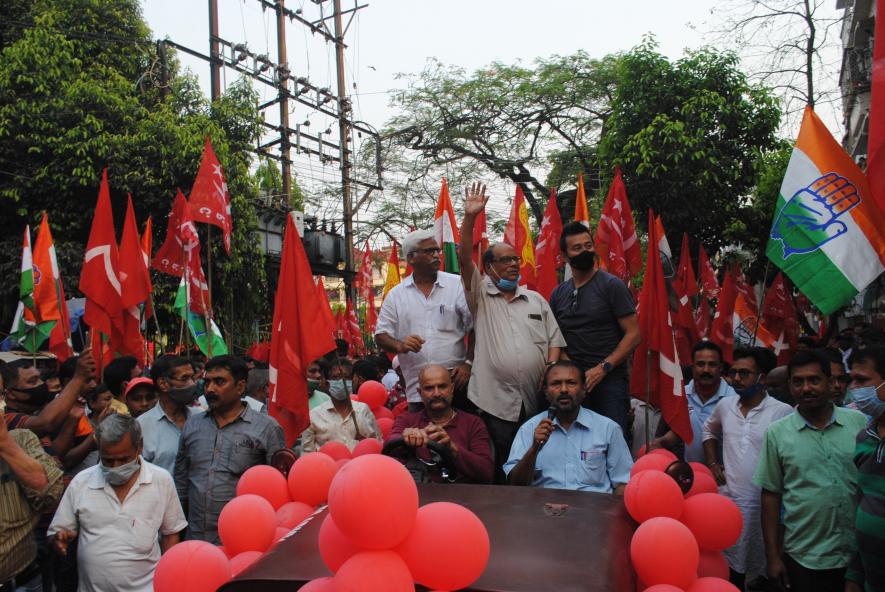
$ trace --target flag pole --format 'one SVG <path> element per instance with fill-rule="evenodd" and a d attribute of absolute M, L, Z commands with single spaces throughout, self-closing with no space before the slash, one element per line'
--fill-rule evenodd
<path fill-rule="evenodd" d="M 205 320 L 207 327 L 207 354 L 208 358 L 213 358 L 212 347 L 212 343 L 214 335 L 212 328 L 212 275 L 213 277 L 212 268 L 212 224 L 207 224 L 207 257 L 208 279 L 208 290 L 209 302 L 206 308 Z"/>
<path fill-rule="evenodd" d="M 766 255 L 766 264 L 763 279 L 762 292 L 758 304 L 757 316 L 752 338 L 751 343 L 754 347 L 756 344 L 756 338 L 759 326 L 760 326 L 762 318 L 762 311 L 766 294 L 768 288 L 767 283 L 767 277 L 769 272 L 771 260 Z"/>

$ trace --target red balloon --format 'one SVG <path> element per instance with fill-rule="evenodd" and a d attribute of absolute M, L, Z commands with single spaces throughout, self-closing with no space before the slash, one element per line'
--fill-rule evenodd
<path fill-rule="evenodd" d="M 695 474 L 702 473 L 706 474 L 712 478 L 714 476 L 711 470 L 705 464 L 698 462 L 690 462 L 689 465 L 693 470 Z"/>
<path fill-rule="evenodd" d="M 276 512 L 276 516 L 277 526 L 283 527 L 290 530 L 299 524 L 314 511 L 313 507 L 302 502 L 290 502 L 280 507 Z"/>
<path fill-rule="evenodd" d="M 353 458 L 367 454 L 379 454 L 383 447 L 381 442 L 374 438 L 367 438 L 358 442 L 354 448 L 353 453 Z"/>
<path fill-rule="evenodd" d="M 628 512 L 637 522 L 642 523 L 651 518 L 663 516 L 677 519 L 681 516 L 683 509 L 683 494 L 677 483 L 665 473 L 654 470 L 646 470 L 632 477 L 626 485 L 624 499 Z"/>
<path fill-rule="evenodd" d="M 659 517 L 647 520 L 637 528 L 631 541 L 630 552 L 631 560 L 639 578 L 649 586 L 659 584 L 670 584 L 684 589 L 695 580 L 699 561 L 699 548 L 692 533 L 685 525 L 674 519 L 665 517 Z"/>
<path fill-rule="evenodd" d="M 274 545 L 278 542 L 286 535 L 291 531 L 291 529 L 283 527 L 278 526 L 275 530 L 274 539 Z"/>
<path fill-rule="evenodd" d="M 246 494 L 234 498 L 225 505 L 218 518 L 218 533 L 228 553 L 234 556 L 246 551 L 257 551 L 264 552 L 271 546 L 277 525 L 275 512 L 269 502 L 263 498 L 253 494 Z"/>
<path fill-rule="evenodd" d="M 391 419 L 392 420 L 396 418 L 394 412 L 387 408 L 382 406 L 372 410 L 377 420 L 385 418 Z"/>
<path fill-rule="evenodd" d="M 382 417 L 378 417 L 377 422 L 381 431 L 383 437 L 386 438 L 390 432 L 393 426 L 394 422 L 393 418 Z"/>
<path fill-rule="evenodd" d="M 663 456 L 667 458 L 672 462 L 678 460 L 678 457 L 672 452 L 666 449 L 662 448 L 656 448 L 649 452 L 649 454 L 655 454 Z"/>
<path fill-rule="evenodd" d="M 698 578 L 711 577 L 715 577 L 724 579 L 728 579 L 730 574 L 728 564 L 726 559 L 722 553 L 714 550 L 708 550 L 701 548 L 700 555 L 698 573 Z"/>
<path fill-rule="evenodd" d="M 299 587 L 299 592 L 336 592 L 333 577 L 323 577 L 312 580 L 300 588 Z"/>
<path fill-rule="evenodd" d="M 261 557 L 263 553 L 256 551 L 246 551 L 237 555 L 230 560 L 230 564 L 232 575 L 236 576 L 241 572 L 254 563 L 257 559 Z"/>
<path fill-rule="evenodd" d="M 237 496 L 248 494 L 255 494 L 269 501 L 275 510 L 290 501 L 286 478 L 279 470 L 267 465 L 259 465 L 250 468 L 244 472 L 238 481 L 236 491 Z"/>
<path fill-rule="evenodd" d="M 709 577 L 698 578 L 685 592 L 740 592 L 738 588 L 725 579 Z"/>
<path fill-rule="evenodd" d="M 229 560 L 219 548 L 204 541 L 191 540 L 178 543 L 161 556 L 154 573 L 153 588 L 155 592 L 179 592 L 183 590 L 190 592 L 213 592 L 231 578 L 231 569 Z"/>
<path fill-rule="evenodd" d="M 644 456 L 647 452 L 647 447 L 646 445 L 642 445 L 638 451 L 637 454 L 637 458 Z"/>
<path fill-rule="evenodd" d="M 681 588 L 674 586 L 666 584 L 659 584 L 646 588 L 645 588 L 643 592 L 684 592 Z"/>
<path fill-rule="evenodd" d="M 221 550 L 225 555 L 229 560 L 231 557 L 227 552 L 227 551 L 223 545 L 218 545 L 217 548 Z"/>
<path fill-rule="evenodd" d="M 460 505 L 448 502 L 429 503 L 419 508 L 413 529 L 396 550 L 405 561 L 415 581 L 429 588 L 453 590 L 466 588 L 478 579 L 485 569 L 489 559 L 490 548 L 489 535 L 482 521 L 471 511 Z"/>
<path fill-rule="evenodd" d="M 366 550 L 353 544 L 338 528 L 335 524 L 331 515 L 327 515 L 323 521 L 320 528 L 318 538 L 318 546 L 321 557 L 324 563 L 333 573 L 337 572 L 341 565 L 348 559 L 357 553 Z"/>
<path fill-rule="evenodd" d="M 298 458 L 291 468 L 288 475 L 288 487 L 291 499 L 305 503 L 312 506 L 317 506 L 325 502 L 327 498 L 330 484 L 338 468 L 333 460 L 326 454 L 315 452 L 305 454 Z"/>
<path fill-rule="evenodd" d="M 718 551 L 725 549 L 735 544 L 740 536 L 743 524 L 742 515 L 737 505 L 730 499 L 717 493 L 701 493 L 686 499 L 681 520 L 691 531 L 694 535 L 700 548 Z"/>
<path fill-rule="evenodd" d="M 334 460 L 349 459 L 352 457 L 350 450 L 345 444 L 337 441 L 330 441 L 319 447 L 319 452 L 327 455 Z"/>
<path fill-rule="evenodd" d="M 340 568 L 334 577 L 335 592 L 415 592 L 412 576 L 406 564 L 400 556 L 392 551 L 363 551 L 348 559 Z"/>
<path fill-rule="evenodd" d="M 383 455 L 364 455 L 352 460 L 335 475 L 329 490 L 329 508 L 338 528 L 356 544 L 369 549 L 389 549 L 402 542 L 413 528 L 418 506 L 418 496 L 416 484 L 408 470 L 397 460 Z"/>
<path fill-rule="evenodd" d="M 358 395 L 358 400 L 366 404 L 373 411 L 383 406 L 386 402 L 388 398 L 388 392 L 381 382 L 370 380 L 364 382 L 359 386 Z"/>
<path fill-rule="evenodd" d="M 342 467 L 350 461 L 351 459 L 347 458 L 343 458 L 335 461 L 336 467 L 336 472 Z"/>
<path fill-rule="evenodd" d="M 705 473 L 696 471 L 694 475 L 693 485 L 685 495 L 686 499 L 702 493 L 718 493 L 718 487 L 713 477 Z"/>
<path fill-rule="evenodd" d="M 663 472 L 672 462 L 669 458 L 659 454 L 653 454 L 649 453 L 636 460 L 631 470 L 631 477 L 643 471 L 652 470 Z"/>

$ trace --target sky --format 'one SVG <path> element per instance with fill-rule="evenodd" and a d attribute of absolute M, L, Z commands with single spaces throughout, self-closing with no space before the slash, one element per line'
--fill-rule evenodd
<path fill-rule="evenodd" d="M 662 53 L 675 60 L 688 48 L 697 48 L 705 43 L 702 33 L 717 0 L 634 0 L 630 2 L 603 2 L 599 0 L 507 0 L 365 0 L 366 7 L 357 11 L 346 34 L 346 75 L 354 106 L 354 117 L 379 129 L 394 113 L 389 104 L 389 93 L 407 83 L 399 74 L 419 73 L 431 58 L 472 71 L 494 61 L 530 63 L 538 57 L 570 54 L 582 49 L 594 57 L 627 50 L 640 43 L 645 34 L 655 35 Z M 156 38 L 167 38 L 208 55 L 208 17 L 206 0 L 143 0 L 144 15 Z M 245 42 L 254 53 L 266 53 L 276 62 L 276 12 L 262 9 L 260 0 L 219 0 L 219 37 L 234 42 Z M 288 65 L 294 76 L 306 76 L 315 85 L 336 90 L 334 47 L 302 25 L 287 22 Z M 315 156 L 296 155 L 294 169 L 302 185 L 335 181 L 340 175 L 337 165 L 321 165 Z M 290 124 L 310 120 L 312 132 L 330 128 L 337 135 L 334 119 L 313 113 L 305 106 L 291 107 Z M 318 4 L 312 0 L 285 0 L 289 10 L 301 9 L 303 17 L 313 20 L 320 18 L 320 10 L 331 12 L 331 0 Z M 208 96 L 209 69 L 205 61 L 181 55 L 182 64 L 199 76 Z M 264 100 L 274 97 L 270 88 L 258 85 Z M 237 75 L 227 70 L 222 81 L 232 83 Z M 341 0 L 344 11 L 355 6 L 354 0 Z M 498 210 L 506 208 L 506 199 L 493 202 Z M 830 126 L 835 132 L 839 124 L 831 117 Z"/>

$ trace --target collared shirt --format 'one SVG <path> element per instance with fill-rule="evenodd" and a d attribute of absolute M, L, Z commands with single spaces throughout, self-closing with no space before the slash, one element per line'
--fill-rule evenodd
<path fill-rule="evenodd" d="M 243 399 L 250 407 L 254 411 L 259 413 L 268 414 L 266 403 L 258 400 L 248 395 L 243 397 Z"/>
<path fill-rule="evenodd" d="M 302 433 L 302 452 L 315 452 L 324 444 L 331 441 L 343 443 L 352 451 L 358 442 L 358 435 L 361 439 L 368 438 L 382 439 L 381 431 L 374 415 L 367 405 L 358 401 L 351 401 L 352 408 L 346 417 L 342 417 L 335 408 L 331 399 L 310 410 L 310 426 Z"/>
<path fill-rule="evenodd" d="M 514 298 L 508 302 L 506 298 L 489 277 L 482 277 L 475 266 L 465 295 L 475 323 L 475 345 L 473 371 L 468 387 L 468 398 L 482 410 L 500 419 L 513 422 L 518 421 L 523 406 L 527 417 L 537 413 L 537 394 L 547 359 L 549 348 L 566 345 L 549 305 L 541 295 L 518 285 Z"/>
<path fill-rule="evenodd" d="M 606 417 L 586 409 L 582 408 L 567 432 L 556 417 L 554 421 L 554 429 L 545 445 L 537 456 L 532 486 L 611 493 L 616 485 L 628 483 L 633 461 L 619 425 Z M 519 428 L 503 470 L 508 475 L 533 444 L 534 432 L 537 426 L 548 414 L 543 412 L 530 419 Z"/>
<path fill-rule="evenodd" d="M 691 444 L 686 444 L 684 457 L 686 462 L 698 462 L 705 463 L 705 456 L 702 443 L 704 424 L 712 414 L 716 406 L 723 398 L 736 396 L 734 389 L 724 380 L 720 378 L 720 383 L 715 393 L 705 402 L 701 398 L 696 391 L 694 380 L 690 381 L 686 387 L 687 403 L 694 437 Z"/>
<path fill-rule="evenodd" d="M 429 364 L 439 364 L 450 369 L 464 362 L 466 355 L 465 337 L 472 328 L 472 318 L 466 302 L 460 276 L 444 272 L 439 272 L 428 297 L 415 285 L 413 276 L 407 277 L 390 291 L 382 304 L 374 335 L 383 333 L 400 341 L 411 335 L 417 335 L 426 340 L 420 351 L 398 354 L 401 371 L 405 379 L 408 402 L 421 402 L 418 390 L 418 375 L 421 368 Z"/>
<path fill-rule="evenodd" d="M 175 460 L 178 452 L 181 430 L 175 422 L 167 416 L 161 405 L 158 401 L 155 406 L 137 418 L 142 429 L 143 441 L 143 448 L 142 455 L 145 460 L 163 468 L 171 474 L 174 474 Z M 193 407 L 187 407 L 187 413 L 189 417 L 204 413 L 200 409 Z"/>
<path fill-rule="evenodd" d="M 702 441 L 716 440 L 721 443 L 726 482 L 719 491 L 734 501 L 741 511 L 743 518 L 743 530 L 737 543 L 725 551 L 730 567 L 740 573 L 759 573 L 765 570 L 765 560 L 760 511 L 761 489 L 751 481 L 758 462 L 767 429 L 774 422 L 794 412 L 792 407 L 766 395 L 758 405 L 748 411 L 746 417 L 742 414 L 740 397 L 725 397 L 719 401 L 704 425 Z"/>
<path fill-rule="evenodd" d="M 65 493 L 48 531 L 50 536 L 62 529 L 76 531 L 78 535 L 77 560 L 80 592 L 152 592 L 153 573 L 161 554 L 158 535 L 169 535 L 182 531 L 187 525 L 171 475 L 163 469 L 142 459 L 138 477 L 121 504 L 113 488 L 105 479 L 98 465 L 82 471 L 72 481 Z"/>
<path fill-rule="evenodd" d="M 459 451 L 455 461 L 455 466 L 458 472 L 458 483 L 492 483 L 494 465 L 489 434 L 483 421 L 476 415 L 463 411 L 456 411 L 455 415 L 444 427 L 446 432 Z M 406 412 L 397 417 L 386 441 L 401 437 L 404 430 L 408 428 L 424 428 L 432 423 L 426 409 L 419 412 Z M 426 449 L 418 449 L 419 458 L 429 459 L 429 454 Z"/>
<path fill-rule="evenodd" d="M 217 526 L 219 514 L 226 503 L 236 495 L 236 484 L 242 474 L 253 466 L 270 463 L 272 455 L 280 449 L 286 448 L 282 429 L 274 418 L 253 411 L 243 403 L 241 414 L 233 421 L 220 429 L 211 412 L 192 415 L 187 421 L 182 431 L 175 466 L 175 482 L 179 497 L 188 507 L 189 539 L 204 540 L 219 545 Z"/>
<path fill-rule="evenodd" d="M 44 450 L 37 436 L 28 429 L 15 429 L 8 432 L 13 441 L 30 457 L 38 461 L 43 468 L 48 478 L 48 485 L 42 492 L 23 486 L 5 461 L 0 460 L 0 583 L 6 582 L 34 561 L 36 554 L 36 547 L 33 532 L 42 512 L 49 510 L 61 497 L 63 488 L 62 471 Z"/>
<path fill-rule="evenodd" d="M 880 437 L 877 430 L 877 421 L 873 421 L 868 427 L 857 435 L 854 462 L 858 469 L 858 504 L 855 521 L 858 548 L 851 561 L 846 578 L 859 584 L 868 592 L 885 590 L 885 529 L 881 528 L 885 520 L 885 440 Z"/>
<path fill-rule="evenodd" d="M 865 417 L 857 411 L 833 407 L 833 415 L 829 424 L 823 429 L 815 429 L 797 411 L 772 424 L 766 433 L 759 463 L 753 478 L 754 483 L 764 489 L 781 495 L 784 512 L 784 551 L 809 570 L 845 568 L 855 547 L 854 532 L 855 495 L 857 480 L 857 469 L 853 462 L 856 434 L 865 427 Z"/>

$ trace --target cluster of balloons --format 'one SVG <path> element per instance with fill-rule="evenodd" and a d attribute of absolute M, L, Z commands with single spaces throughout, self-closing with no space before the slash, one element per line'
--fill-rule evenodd
<path fill-rule="evenodd" d="M 454 590 L 467 587 L 480 577 L 489 560 L 490 546 L 487 530 L 476 515 L 462 506 L 446 502 L 432 503 L 419 507 L 417 488 L 409 472 L 395 459 L 379 455 L 365 455 L 353 459 L 334 476 L 328 494 L 329 515 L 324 519 L 319 532 L 318 544 L 321 557 L 334 576 L 314 580 L 300 589 L 307 592 L 414 592 L 416 582 L 434 590 Z"/>
<path fill-rule="evenodd" d="M 664 471 L 678 458 L 667 450 L 657 449 L 637 459 L 624 493 L 625 506 L 630 516 L 640 524 L 631 541 L 631 560 L 645 592 L 737 592 L 737 588 L 728 582 L 729 568 L 722 551 L 736 543 L 741 533 L 743 524 L 741 512 L 735 503 L 719 493 L 711 472 L 702 463 L 689 463 L 694 472 L 694 480 L 690 489 L 684 494 L 677 481 Z"/>
<path fill-rule="evenodd" d="M 367 405 L 373 413 L 377 421 L 383 437 L 386 438 L 393 426 L 394 422 L 394 415 L 392 411 L 384 406 L 388 398 L 388 392 L 382 383 L 375 381 L 366 381 L 360 385 L 358 394 L 352 398 Z"/>

